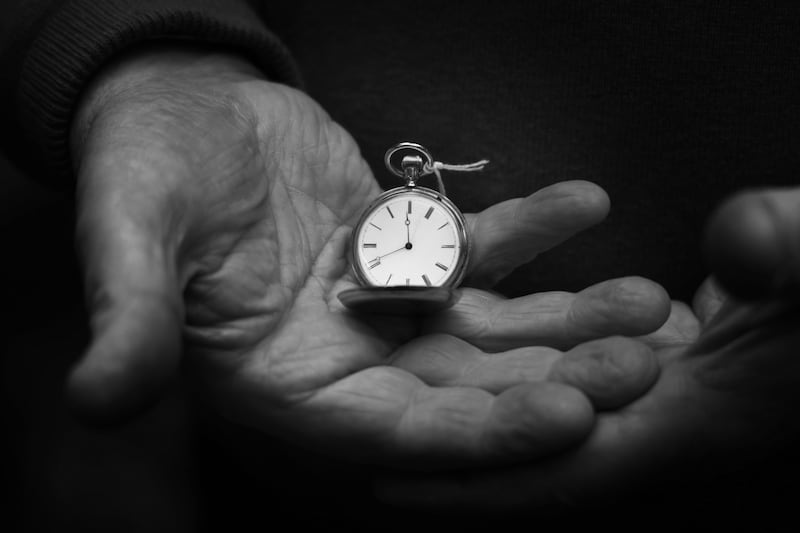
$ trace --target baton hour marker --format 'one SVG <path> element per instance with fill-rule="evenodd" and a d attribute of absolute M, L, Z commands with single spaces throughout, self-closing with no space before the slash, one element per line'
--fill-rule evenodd
<path fill-rule="evenodd" d="M 431 283 L 429 279 L 426 274 L 425 276 L 423 273 L 422 277 L 424 281 L 427 286 L 431 286 Z"/>
<path fill-rule="evenodd" d="M 389 213 L 391 218 L 394 218 L 394 216 L 389 206 L 386 206 L 386 208 L 388 212 Z"/>
<path fill-rule="evenodd" d="M 408 214 L 411 214 L 412 212 L 412 203 L 409 199 L 408 204 Z"/>
<path fill-rule="evenodd" d="M 445 227 L 450 223 L 448 222 L 446 222 L 437 229 L 440 230 Z"/>
<path fill-rule="evenodd" d="M 444 244 L 446 245 L 442 245 L 441 248 L 455 248 L 455 245 L 453 244 Z"/>
<path fill-rule="evenodd" d="M 364 243 L 363 246 L 365 248 L 376 248 L 377 244 L 375 243 Z"/>
<path fill-rule="evenodd" d="M 379 230 L 382 230 L 382 228 L 378 226 L 371 222 L 370 221 L 370 225 L 374 227 Z"/>
<path fill-rule="evenodd" d="M 449 268 L 441 263 L 437 262 L 436 265 L 436 266 L 445 271 L 449 270 L 447 269 Z"/>
<path fill-rule="evenodd" d="M 426 213 L 424 217 L 427 219 L 429 219 L 434 210 L 433 206 L 432 208 L 431 206 Z"/>

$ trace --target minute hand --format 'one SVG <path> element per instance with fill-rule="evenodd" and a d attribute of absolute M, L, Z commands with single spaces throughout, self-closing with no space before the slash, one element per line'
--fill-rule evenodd
<path fill-rule="evenodd" d="M 402 250 L 407 249 L 407 245 L 403 245 L 402 247 L 380 256 L 376 258 L 378 260 L 380 260 L 390 255 Z M 375 261 L 375 259 L 374 260 L 371 261 Z"/>

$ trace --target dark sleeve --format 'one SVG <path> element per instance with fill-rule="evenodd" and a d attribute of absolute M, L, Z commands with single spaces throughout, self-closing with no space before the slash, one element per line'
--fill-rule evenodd
<path fill-rule="evenodd" d="M 0 8 L 0 19 L 5 27 L 0 38 L 0 104 L 3 108 L 0 126 L 0 148 L 23 172 L 47 179 L 64 179 L 70 172 L 68 133 L 71 118 L 81 92 L 93 75 L 109 58 L 143 41 L 173 39 L 216 44 L 242 52 L 272 79 L 293 85 L 299 85 L 299 76 L 289 53 L 258 15 L 253 3 L 242 0 L 110 0 L 22 1 L 4 1 Z"/>

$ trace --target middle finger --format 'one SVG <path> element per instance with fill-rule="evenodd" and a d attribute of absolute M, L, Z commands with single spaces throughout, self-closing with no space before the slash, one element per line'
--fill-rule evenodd
<path fill-rule="evenodd" d="M 488 352 L 504 351 L 527 346 L 546 346 L 561 349 L 567 349 L 586 341 L 615 335 L 634 336 L 645 335 L 658 329 L 670 315 L 670 298 L 664 289 L 656 283 L 641 277 L 626 277 L 598 283 L 577 293 L 559 292 L 544 292 L 511 299 L 507 299 L 485 291 L 465 289 L 455 306 L 428 319 L 423 326 L 423 333 L 442 333 L 456 336 Z"/>

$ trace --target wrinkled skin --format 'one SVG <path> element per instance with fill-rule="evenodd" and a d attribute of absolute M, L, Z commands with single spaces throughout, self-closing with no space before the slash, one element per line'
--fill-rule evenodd
<path fill-rule="evenodd" d="M 549 504 L 599 505 L 626 500 L 619 495 L 660 487 L 661 482 L 680 479 L 687 487 L 702 478 L 759 467 L 759 462 L 796 447 L 800 430 L 795 408 L 800 401 L 800 298 L 800 188 L 758 190 L 736 196 L 721 206 L 709 222 L 705 246 L 712 266 L 726 283 L 725 290 L 711 277 L 698 289 L 691 307 L 675 301 L 668 321 L 656 332 L 638 339 L 653 349 L 662 369 L 656 384 L 642 397 L 618 410 L 601 414 L 589 438 L 576 449 L 545 462 L 456 477 L 439 476 L 413 480 L 387 480 L 380 486 L 384 498 L 398 505 L 467 509 L 530 509 Z M 763 497 L 765 487 L 752 487 Z"/>
<path fill-rule="evenodd" d="M 190 50 L 148 51 L 127 57 L 103 71 L 88 91 L 73 126 L 73 153 L 78 180 L 78 242 L 84 266 L 93 333 L 93 342 L 70 376 L 69 393 L 76 410 L 92 421 L 111 421 L 136 413 L 152 402 L 183 364 L 216 407 L 240 422 L 327 452 L 396 464 L 445 466 L 529 459 L 573 445 L 590 433 L 596 409 L 624 406 L 647 390 L 659 374 L 654 356 L 643 344 L 613 335 L 639 336 L 662 325 L 669 311 L 668 297 L 657 284 L 638 278 L 611 280 L 577 294 L 551 293 L 507 300 L 484 290 L 520 264 L 603 219 L 609 207 L 605 192 L 587 182 L 565 182 L 467 217 L 476 252 L 461 301 L 443 317 L 424 326 L 412 318 L 358 317 L 344 310 L 335 295 L 355 285 L 346 260 L 349 234 L 359 214 L 381 191 L 352 138 L 302 92 L 264 80 L 251 66 L 236 58 Z M 441 386 L 413 374 L 422 353 L 446 354 L 457 367 L 463 351 L 493 364 L 475 364 Z"/>

